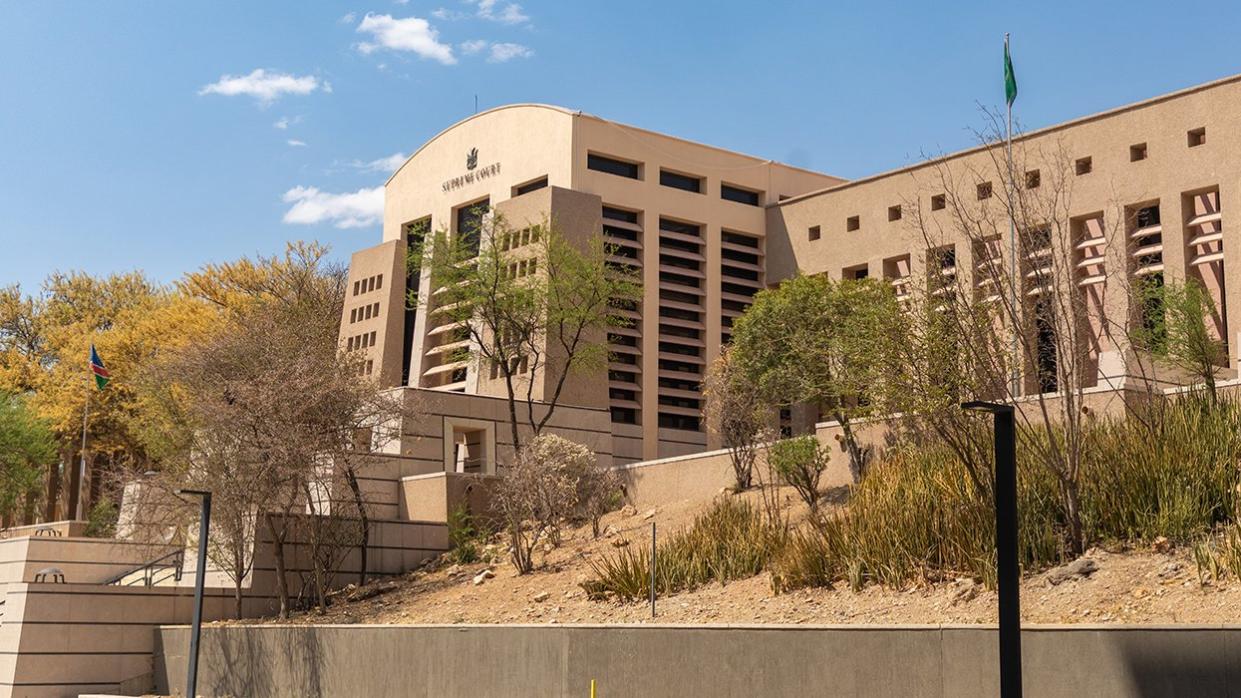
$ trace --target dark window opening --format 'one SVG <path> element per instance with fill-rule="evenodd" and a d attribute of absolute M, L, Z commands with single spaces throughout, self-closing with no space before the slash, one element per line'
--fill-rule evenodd
<path fill-rule="evenodd" d="M 595 154 L 588 154 L 587 163 L 588 169 L 633 179 L 640 179 L 640 166 L 635 163 L 623 161 Z"/>
<path fill-rule="evenodd" d="M 691 431 L 700 431 L 699 417 L 660 413 L 658 416 L 658 423 L 660 428 L 664 428 Z"/>
<path fill-rule="evenodd" d="M 489 209 L 489 200 L 485 199 L 479 202 L 460 207 L 456 212 L 456 233 L 467 248 L 473 255 L 477 255 L 481 241 L 481 234 L 484 218 Z"/>
<path fill-rule="evenodd" d="M 664 324 L 659 324 L 659 332 L 666 335 L 696 339 L 700 338 L 701 334 L 700 330 L 696 329 Z"/>
<path fill-rule="evenodd" d="M 760 196 L 758 192 L 748 190 L 721 183 L 721 198 L 732 201 L 757 207 L 760 203 Z"/>
<path fill-rule="evenodd" d="M 548 178 L 545 176 L 541 178 L 514 188 L 514 196 L 520 196 L 536 190 L 544 188 L 548 186 Z"/>
<path fill-rule="evenodd" d="M 686 321 L 697 322 L 701 321 L 700 313 L 696 312 L 666 307 L 659 308 L 659 316 Z"/>
<path fill-rule="evenodd" d="M 1036 169 L 1026 172 L 1025 177 L 1026 189 L 1037 189 L 1041 184 L 1041 171 Z"/>
<path fill-rule="evenodd" d="M 1138 210 L 1135 217 L 1136 227 L 1139 229 L 1161 224 L 1160 209 L 1158 205 L 1150 205 L 1142 208 Z"/>
<path fill-rule="evenodd" d="M 633 408 L 612 406 L 610 409 L 611 415 L 611 421 L 616 423 L 631 424 L 638 424 L 638 415 L 637 410 Z"/>
<path fill-rule="evenodd" d="M 946 196 L 942 194 L 931 196 L 931 210 L 943 210 L 946 206 Z"/>
<path fill-rule="evenodd" d="M 721 269 L 723 275 L 735 278 L 757 281 L 759 276 L 759 272 L 752 270 L 738 269 L 733 267 L 723 266 Z"/>
<path fill-rule="evenodd" d="M 660 170 L 660 185 L 665 186 L 695 193 L 701 193 L 703 180 L 699 177 L 690 176 L 664 170 Z"/>
<path fill-rule="evenodd" d="M 700 237 L 700 226 L 695 224 L 685 223 L 664 218 L 660 218 L 659 225 L 660 229 L 664 231 L 696 237 Z"/>
<path fill-rule="evenodd" d="M 661 359 L 657 362 L 660 370 L 676 372 L 680 373 L 697 374 L 701 374 L 701 368 L 698 364 L 687 363 L 671 360 Z"/>
<path fill-rule="evenodd" d="M 759 265 L 759 259 L 757 255 L 749 253 L 741 252 L 729 249 L 722 249 L 721 254 L 722 258 L 749 264 Z"/>
<path fill-rule="evenodd" d="M 615 208 L 607 206 L 602 207 L 602 217 L 605 218 L 633 224 L 638 224 L 638 213 Z"/>
<path fill-rule="evenodd" d="M 1148 152 L 1146 143 L 1131 145 L 1129 150 L 1130 154 L 1130 161 L 1135 162 L 1147 159 Z"/>
<path fill-rule="evenodd" d="M 1091 157 L 1084 157 L 1075 161 L 1075 172 L 1078 176 L 1088 174 L 1092 171 L 1092 161 Z"/>
<path fill-rule="evenodd" d="M 724 282 L 720 285 L 723 292 L 750 297 L 753 297 L 759 289 L 752 287 Z"/>
<path fill-rule="evenodd" d="M 1057 356 L 1054 325 L 1051 316 L 1050 301 L 1042 300 L 1035 306 L 1034 319 L 1036 338 L 1036 367 L 1039 390 L 1042 394 L 1058 391 Z"/>
<path fill-rule="evenodd" d="M 847 218 L 846 225 L 846 230 L 850 232 L 860 230 L 860 217 L 855 215 Z"/>
<path fill-rule="evenodd" d="M 758 249 L 759 245 L 759 239 L 748 235 L 746 235 L 724 231 L 722 233 L 722 240 L 728 243 Z"/>
<path fill-rule="evenodd" d="M 817 226 L 811 226 L 808 231 L 808 239 L 811 241 L 815 241 L 821 239 L 821 227 L 816 225 Z"/>

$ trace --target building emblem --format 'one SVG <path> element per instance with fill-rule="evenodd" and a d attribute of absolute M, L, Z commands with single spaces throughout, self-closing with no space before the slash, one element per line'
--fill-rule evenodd
<path fill-rule="evenodd" d="M 466 164 L 467 170 L 471 170 L 475 169 L 478 163 L 478 148 L 472 148 L 467 152 Z"/>

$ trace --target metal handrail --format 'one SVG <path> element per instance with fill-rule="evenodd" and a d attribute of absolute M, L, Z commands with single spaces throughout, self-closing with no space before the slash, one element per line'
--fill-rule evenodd
<path fill-rule="evenodd" d="M 169 577 L 154 578 L 158 570 L 171 570 L 174 581 L 180 581 L 182 577 L 184 564 L 184 549 L 177 549 L 139 566 L 128 570 L 104 582 L 105 585 L 114 585 L 131 586 L 137 584 L 138 580 L 122 583 L 127 577 L 139 572 L 144 572 L 140 580 L 145 587 L 151 587 L 158 581 L 163 581 Z"/>

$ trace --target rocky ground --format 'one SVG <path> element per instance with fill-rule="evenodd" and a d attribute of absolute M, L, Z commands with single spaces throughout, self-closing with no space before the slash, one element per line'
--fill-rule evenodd
<path fill-rule="evenodd" d="M 656 510 L 615 512 L 604 519 L 607 535 L 593 540 L 588 527 L 566 531 L 564 545 L 547 553 L 539 570 L 519 577 L 495 545 L 495 562 L 464 565 L 439 564 L 404 576 L 341 592 L 326 613 L 308 612 L 292 618 L 295 623 L 449 624 L 462 623 L 553 623 L 826 624 L 866 623 L 891 624 L 983 623 L 996 622 L 996 594 L 966 580 L 896 590 L 871 586 L 857 593 L 846 588 L 801 590 L 776 596 L 766 575 L 658 599 L 656 619 L 652 620 L 649 605 L 588 600 L 578 584 L 590 577 L 590 561 L 620 546 L 646 544 L 653 520 L 663 532 L 688 524 L 703 503 L 685 502 Z M 1241 623 L 1241 585 L 1234 580 L 1201 584 L 1189 552 L 1160 545 L 1157 550 L 1092 550 L 1074 564 L 1023 579 L 1022 616 L 1027 623 Z"/>

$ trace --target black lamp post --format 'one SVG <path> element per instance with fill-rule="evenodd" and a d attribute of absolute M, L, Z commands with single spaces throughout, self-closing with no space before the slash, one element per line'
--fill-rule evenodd
<path fill-rule="evenodd" d="M 195 583 L 195 601 L 189 651 L 186 696 L 190 698 L 196 698 L 199 641 L 201 629 L 204 587 L 212 494 L 208 491 L 181 489 L 176 494 L 198 496 L 201 500 L 200 527 L 196 578 Z"/>
<path fill-rule="evenodd" d="M 999 615 L 1000 698 L 1022 698 L 1019 582 L 1017 497 L 1014 406 L 974 400 L 960 405 L 964 409 L 991 412 L 994 420 L 995 487 L 997 564 Z"/>

